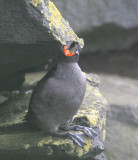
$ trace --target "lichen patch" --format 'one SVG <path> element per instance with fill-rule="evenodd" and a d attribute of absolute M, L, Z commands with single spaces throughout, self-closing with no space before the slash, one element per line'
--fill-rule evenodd
<path fill-rule="evenodd" d="M 46 144 L 46 145 L 52 143 L 53 141 L 51 137 L 52 136 L 45 138 L 44 138 L 38 142 L 37 146 L 40 147 L 41 147 Z"/>
<path fill-rule="evenodd" d="M 38 7 L 36 6 L 42 3 L 42 0 L 31 0 L 30 3 L 36 7 Z"/>

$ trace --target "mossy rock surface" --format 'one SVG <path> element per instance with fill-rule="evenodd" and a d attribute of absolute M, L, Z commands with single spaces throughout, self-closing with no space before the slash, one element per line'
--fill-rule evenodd
<path fill-rule="evenodd" d="M 27 110 L 30 97 L 31 94 L 28 88 L 21 91 L 20 93 L 13 96 L 7 101 L 3 103 L 0 107 L 0 159 L 3 160 L 12 160 L 12 159 L 16 160 L 20 159 L 33 160 L 37 159 L 41 160 L 51 160 L 51 159 L 55 160 L 61 159 L 59 160 L 66 159 L 70 160 L 73 159 L 95 159 L 96 156 L 102 157 L 104 156 L 98 156 L 103 152 L 104 148 L 103 141 L 105 140 L 105 136 L 106 130 L 105 131 L 106 119 L 106 110 L 107 102 L 100 93 L 98 88 L 99 84 L 99 80 L 96 75 L 87 75 L 87 89 L 85 98 L 83 103 L 79 111 L 75 117 L 73 123 L 87 126 L 96 127 L 95 129 L 98 133 L 98 135 L 93 141 L 87 137 L 83 135 L 81 136 L 84 138 L 87 145 L 82 149 L 77 146 L 69 139 L 64 139 L 47 135 L 41 131 L 31 127 L 25 122 L 23 121 Z M 102 160 L 105 158 L 100 158 Z"/>

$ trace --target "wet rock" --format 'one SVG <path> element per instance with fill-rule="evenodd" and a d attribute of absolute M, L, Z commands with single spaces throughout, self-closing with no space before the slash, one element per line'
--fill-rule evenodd
<path fill-rule="evenodd" d="M 76 33 L 79 32 L 79 36 L 80 35 L 84 38 L 85 44 L 85 52 L 87 52 L 91 53 L 91 51 L 105 51 L 117 49 L 127 49 L 137 42 L 138 42 L 138 17 L 137 19 L 138 11 L 138 1 L 136 0 L 130 0 L 132 1 L 124 0 L 115 0 L 117 1 L 111 0 L 84 0 L 57 0 L 53 0 L 61 12 L 64 16 L 70 23 Z"/>
<path fill-rule="evenodd" d="M 98 86 L 92 86 L 94 80 L 95 82 L 95 75 L 87 75 L 87 89 L 84 101 L 73 122 L 73 123 L 77 124 L 81 124 L 86 126 L 95 127 L 95 129 L 98 133 L 98 136 L 93 140 L 92 140 L 85 136 L 83 136 L 87 145 L 82 149 L 77 146 L 69 139 L 64 139 L 47 135 L 40 131 L 35 128 L 33 128 L 23 121 L 25 115 L 28 107 L 29 100 L 31 93 L 25 94 L 28 88 L 15 95 L 14 97 L 5 103 L 0 107 L 0 155 L 1 159 L 11 160 L 14 159 L 26 159 L 28 160 L 35 159 L 33 158 L 42 160 L 47 159 L 51 160 L 52 159 L 69 159 L 67 160 L 76 159 L 82 159 L 89 160 L 87 159 L 100 160 L 105 160 L 105 157 L 103 155 L 104 145 L 103 143 L 105 139 L 106 129 L 105 131 L 106 119 L 106 112 L 107 102 L 100 93 Z"/>
<path fill-rule="evenodd" d="M 21 1 L 17 0 L 11 1 L 5 0 L 1 0 L 0 3 L 0 46 L 0 75 L 2 82 L 0 80 L 0 89 L 4 88 L 5 90 L 12 89 L 17 89 L 22 82 L 19 75 L 10 81 L 14 82 L 10 86 L 6 80 L 11 79 L 11 75 L 14 75 L 18 73 L 24 73 L 31 70 L 35 70 L 38 68 L 43 67 L 48 59 L 57 59 L 59 51 L 61 44 L 65 44 L 66 41 L 71 40 L 77 41 L 83 48 L 83 40 L 78 38 L 77 36 L 69 25 L 69 24 L 61 15 L 54 4 L 54 3 L 49 0 L 25 0 Z"/>

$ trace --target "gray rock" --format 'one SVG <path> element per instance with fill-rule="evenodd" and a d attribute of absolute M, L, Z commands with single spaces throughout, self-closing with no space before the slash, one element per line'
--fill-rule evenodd
<path fill-rule="evenodd" d="M 138 141 L 137 137 L 138 133 L 138 129 L 137 125 L 133 125 L 130 123 L 126 123 L 129 121 L 120 121 L 120 119 L 112 118 L 112 116 L 107 116 L 107 133 L 105 147 L 106 149 L 105 154 L 108 160 L 109 159 L 114 160 L 118 159 L 123 160 L 128 160 L 132 159 L 133 160 L 137 160 L 138 158 L 137 145 L 138 147 Z M 110 111 L 111 113 L 115 114 L 114 111 L 112 112 L 112 105 Z M 126 116 L 126 117 L 128 116 L 124 114 L 121 116 Z"/>
<path fill-rule="evenodd" d="M 8 98 L 2 95 L 0 95 L 0 104 L 6 101 L 7 101 Z"/>
<path fill-rule="evenodd" d="M 137 19 L 138 11 L 138 1 L 136 0 L 115 0 L 117 1 L 111 0 L 76 0 L 53 0 L 57 6 L 60 11 L 64 16 L 70 23 L 74 30 L 80 34 L 84 39 L 85 43 L 85 52 L 98 51 L 104 51 L 118 49 L 127 49 L 129 48 L 138 41 L 138 17 Z"/>
<path fill-rule="evenodd" d="M 69 0 L 71 1 L 63 0 L 57 0 L 59 1 L 53 0 L 58 8 L 63 15 L 64 12 L 64 17 L 69 20 L 70 24 L 71 24 L 75 31 L 80 31 L 88 29 L 91 29 L 91 27 L 96 26 L 100 26 L 106 23 L 113 23 L 117 25 L 121 26 L 125 28 L 130 28 L 138 26 L 138 21 L 137 17 L 138 13 L 138 1 L 136 0 L 130 0 L 132 1 L 124 0 L 115 0 L 117 1 L 111 0 L 98 0 L 100 1 L 93 0 L 89 1 L 91 0 L 82 1 L 84 0 Z M 75 22 L 74 20 L 75 18 Z"/>
<path fill-rule="evenodd" d="M 69 24 L 61 15 L 54 4 L 54 3 L 49 0 L 26 0 L 22 1 L 14 0 L 16 1 L 1 0 L 0 5 L 1 16 L 0 19 L 1 23 L 0 27 L 1 29 L 0 31 L 1 35 L 0 40 L 1 44 L 5 43 L 30 44 L 34 44 L 40 42 L 48 42 L 47 47 L 47 48 L 51 46 L 52 50 L 54 48 L 50 43 L 50 42 L 55 40 L 60 42 L 64 45 L 67 40 L 75 40 L 79 42 L 80 42 L 81 47 L 83 47 L 83 40 L 78 38 L 76 34 L 73 31 Z M 56 41 L 55 44 L 57 43 Z"/>
<path fill-rule="evenodd" d="M 107 159 L 116 160 L 116 159 L 123 160 L 137 160 L 138 158 L 137 145 L 138 147 L 138 97 L 138 80 L 126 77 L 107 75 L 102 74 L 101 76 L 100 74 L 101 81 L 101 85 L 100 89 L 103 95 L 108 101 L 110 105 L 110 109 L 108 110 L 107 119 L 107 134 L 105 144 L 106 151 L 105 152 Z"/>
<path fill-rule="evenodd" d="M 82 69 L 86 72 L 103 74 L 103 73 L 107 74 L 124 76 L 125 77 L 138 78 L 138 55 L 138 49 L 135 47 L 138 46 L 138 42 L 137 44 L 128 50 L 118 50 L 107 52 L 97 52 L 90 54 L 85 54 L 81 55 L 79 63 Z M 106 79 L 108 80 L 108 76 Z M 112 79 L 111 77 L 110 79 Z"/>
<path fill-rule="evenodd" d="M 0 91 L 6 86 L 8 87 L 4 89 L 17 89 L 22 82 L 23 78 L 20 79 L 21 75 L 20 72 L 24 73 L 24 72 L 32 70 L 36 70 L 36 68 L 44 66 L 44 65 L 48 59 L 57 59 L 61 44 L 65 44 L 66 41 L 71 40 L 77 41 L 83 48 L 83 40 L 78 38 L 77 36 L 69 25 L 69 23 L 62 17 L 60 13 L 56 8 L 53 2 L 46 0 L 25 0 L 21 1 L 17 0 L 12 1 L 8 0 L 1 0 L 0 3 L 0 63 L 0 75 L 2 79 L 2 83 L 0 80 Z M 12 81 L 13 82 L 10 86 L 5 80 L 12 80 L 11 76 L 13 73 L 17 75 Z M 12 86 L 12 88 L 9 87 Z"/>

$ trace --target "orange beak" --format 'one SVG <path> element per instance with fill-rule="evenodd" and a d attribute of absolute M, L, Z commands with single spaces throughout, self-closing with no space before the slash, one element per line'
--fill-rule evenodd
<path fill-rule="evenodd" d="M 71 51 L 66 49 L 66 46 L 63 47 L 63 52 L 65 56 L 72 56 L 76 54 L 75 52 L 73 53 L 71 53 Z"/>

